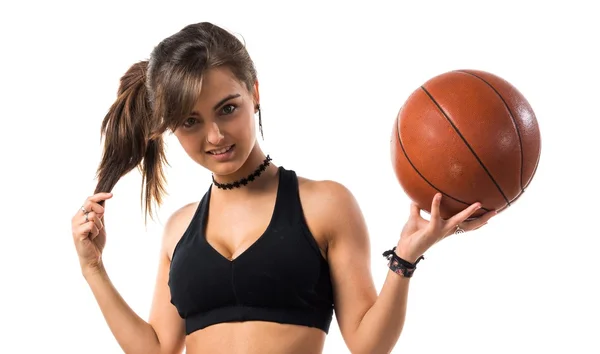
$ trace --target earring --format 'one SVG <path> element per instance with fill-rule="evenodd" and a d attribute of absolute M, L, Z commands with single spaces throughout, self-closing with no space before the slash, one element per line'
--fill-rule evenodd
<path fill-rule="evenodd" d="M 262 138 L 264 141 L 264 138 L 262 124 L 260 104 L 257 104 L 256 109 L 257 107 L 259 118 L 259 130 Z"/>

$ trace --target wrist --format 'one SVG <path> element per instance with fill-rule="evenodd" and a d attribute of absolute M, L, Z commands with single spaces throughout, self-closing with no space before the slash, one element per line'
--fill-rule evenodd
<path fill-rule="evenodd" d="M 399 243 L 396 247 L 395 252 L 397 256 L 413 264 L 414 264 L 421 255 L 411 251 L 404 245 Z"/>
<path fill-rule="evenodd" d="M 417 257 L 414 261 L 410 261 L 407 258 L 404 258 L 398 254 L 398 247 L 394 247 L 393 249 L 383 252 L 383 256 L 388 259 L 388 266 L 392 272 L 396 273 L 405 277 L 408 278 L 412 277 L 413 274 L 416 269 L 417 265 L 425 256 L 421 256 Z"/>
<path fill-rule="evenodd" d="M 103 264 L 101 261 L 94 265 L 90 265 L 82 266 L 81 271 L 84 278 L 88 281 L 92 278 L 104 275 L 106 272 Z"/>

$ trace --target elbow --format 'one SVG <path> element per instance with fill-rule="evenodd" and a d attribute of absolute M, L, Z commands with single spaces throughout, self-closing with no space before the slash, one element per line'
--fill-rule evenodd
<path fill-rule="evenodd" d="M 161 345 L 155 345 L 150 348 L 146 346 L 146 347 L 135 348 L 122 351 L 126 354 L 171 354 L 173 353 L 168 353 L 163 350 L 160 346 Z"/>
<path fill-rule="evenodd" d="M 367 347 L 349 348 L 351 353 L 354 354 L 389 354 L 393 351 L 393 346 L 389 348 L 384 348 L 380 346 L 381 347 Z"/>
<path fill-rule="evenodd" d="M 157 337 L 155 338 L 151 338 L 155 340 L 147 340 L 142 345 L 138 345 L 142 343 L 138 343 L 137 345 L 132 345 L 125 347 L 121 346 L 125 354 L 179 354 L 161 344 Z"/>
<path fill-rule="evenodd" d="M 352 354 L 390 354 L 395 347 L 395 343 L 389 343 L 385 341 L 379 341 L 370 338 L 366 340 L 359 340 L 357 337 L 356 340 L 348 343 L 348 348 Z"/>

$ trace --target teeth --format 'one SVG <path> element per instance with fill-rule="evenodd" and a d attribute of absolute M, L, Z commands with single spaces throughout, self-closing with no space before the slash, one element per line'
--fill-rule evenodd
<path fill-rule="evenodd" d="M 230 146 L 225 148 L 217 150 L 212 150 L 211 153 L 215 155 L 224 153 L 228 151 L 232 147 Z"/>

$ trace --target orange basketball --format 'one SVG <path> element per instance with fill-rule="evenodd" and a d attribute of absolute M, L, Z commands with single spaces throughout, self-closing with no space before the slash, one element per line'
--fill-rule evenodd
<path fill-rule="evenodd" d="M 457 213 L 476 201 L 482 202 L 482 208 L 473 217 L 479 216 L 489 210 L 501 211 L 514 203 L 523 193 L 535 174 L 541 151 L 541 138 L 538 123 L 531 106 L 522 94 L 510 83 L 491 73 L 473 70 L 458 70 L 439 75 L 429 80 L 411 94 L 400 110 L 394 124 L 391 140 L 391 157 L 394 171 L 402 188 L 410 198 L 424 210 L 429 212 L 433 196 L 438 192 L 442 192 L 441 217 L 447 218 Z"/>

